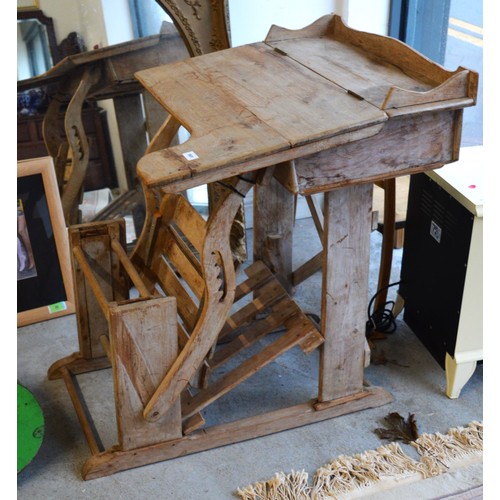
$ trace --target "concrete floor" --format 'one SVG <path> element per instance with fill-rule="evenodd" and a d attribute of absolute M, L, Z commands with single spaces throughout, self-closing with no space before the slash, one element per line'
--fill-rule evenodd
<path fill-rule="evenodd" d="M 389 412 L 397 412 L 404 416 L 414 413 L 420 433 L 446 432 L 450 428 L 483 419 L 483 368 L 479 366 L 456 401 L 445 396 L 445 373 L 399 317 L 396 332 L 377 342 L 377 351 L 384 353 L 387 363 L 368 366 L 365 378 L 373 385 L 382 386 L 393 395 L 394 401 L 387 405 L 288 431 L 119 473 L 91 481 L 82 481 L 80 472 L 89 452 L 65 387 L 62 381 L 47 381 L 46 372 L 52 363 L 78 349 L 75 316 L 71 315 L 18 329 L 18 381 L 31 390 L 43 409 L 45 420 L 45 437 L 37 456 L 17 477 L 17 499 L 109 499 L 137 500 L 149 498 L 180 500 L 235 500 L 235 489 L 255 482 L 269 479 L 277 472 L 303 469 L 312 476 L 315 470 L 339 455 L 349 455 L 376 448 L 384 444 L 373 431 Z M 300 403 L 316 396 L 318 353 L 305 357 L 299 349 L 293 349 L 206 410 L 206 422 L 213 423 Z M 113 391 L 110 369 L 78 377 L 105 447 L 115 444 Z M 384 493 L 384 499 L 414 498 L 419 499 L 444 497 L 482 484 L 482 466 L 475 466 L 466 470 L 413 484 L 406 490 Z M 305 311 L 320 314 L 321 277 L 319 273 L 297 287 L 295 298 Z M 298 266 L 314 253 L 313 245 L 319 246 L 311 219 L 297 221 L 301 240 L 296 239 L 294 261 Z M 370 296 L 375 294 L 381 236 L 375 232 L 371 236 Z M 392 281 L 398 281 L 402 250 L 395 250 Z M 405 452 L 411 453 L 410 446 L 403 445 Z"/>

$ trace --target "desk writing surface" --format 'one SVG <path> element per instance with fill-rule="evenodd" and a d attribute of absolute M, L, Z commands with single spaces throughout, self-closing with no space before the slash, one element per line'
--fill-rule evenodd
<path fill-rule="evenodd" d="M 339 134 L 358 130 L 384 122 L 387 118 L 385 113 L 369 103 L 354 96 L 332 82 L 262 43 L 258 43 L 217 52 L 177 63 L 140 72 L 136 76 L 141 82 L 192 135 L 188 142 L 170 150 L 172 154 L 171 160 L 184 162 L 182 154 L 191 151 L 199 157 L 188 164 L 191 169 L 201 170 L 244 161 L 328 138 Z M 372 135 L 371 129 L 364 136 Z"/>
<path fill-rule="evenodd" d="M 142 158 L 138 166 L 138 175 L 148 187 L 163 185 L 233 165 L 243 165 L 237 173 L 259 167 L 248 163 L 274 155 L 276 159 L 284 161 L 376 135 L 392 116 L 408 116 L 435 110 L 456 109 L 474 104 L 475 94 L 473 72 L 460 68 L 455 72 L 447 71 L 399 41 L 375 35 L 361 34 L 344 26 L 338 16 L 326 16 L 310 27 L 295 31 L 273 28 L 265 41 L 225 50 L 179 62 L 138 72 L 135 77 L 191 134 L 190 139 L 183 144 L 149 154 Z"/>

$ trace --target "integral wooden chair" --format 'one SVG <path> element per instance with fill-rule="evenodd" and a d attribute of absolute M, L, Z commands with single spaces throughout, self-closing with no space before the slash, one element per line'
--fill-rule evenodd
<path fill-rule="evenodd" d="M 194 436 L 194 432 L 205 424 L 201 411 L 291 348 L 299 344 L 305 353 L 310 353 L 324 342 L 314 322 L 304 314 L 264 264 L 257 261 L 246 269 L 247 278 L 236 287 L 235 269 L 229 243 L 231 225 L 243 197 L 258 180 L 258 174 L 253 173 L 224 181 L 225 196 L 206 222 L 182 194 L 162 194 L 150 225 L 129 258 L 125 248 L 125 229 L 123 219 L 71 226 L 69 232 L 72 257 L 80 351 L 54 363 L 49 372 L 49 379 L 62 378 L 65 382 L 92 454 L 83 469 L 84 479 L 90 479 L 151 462 L 203 449 L 208 430 Z M 85 400 L 79 393 L 77 378 L 79 374 L 111 366 L 113 373 L 118 444 L 105 450 L 89 416 Z M 239 356 L 237 365 L 218 376 L 217 369 Z M 272 332 L 278 337 L 258 346 L 257 341 Z"/>

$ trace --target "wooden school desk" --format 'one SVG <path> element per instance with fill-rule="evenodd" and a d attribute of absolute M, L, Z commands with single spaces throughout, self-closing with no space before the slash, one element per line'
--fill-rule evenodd
<path fill-rule="evenodd" d="M 123 413 L 118 427 L 126 436 L 116 448 L 102 452 L 94 450 L 83 471 L 87 479 L 140 465 L 296 427 L 391 402 L 391 395 L 382 388 L 364 385 L 366 311 L 368 300 L 369 247 L 373 182 L 437 168 L 458 159 L 463 108 L 475 104 L 478 74 L 462 68 L 450 73 L 397 40 L 348 29 L 338 16 L 325 16 L 303 30 L 291 31 L 273 26 L 264 42 L 233 48 L 138 72 L 135 76 L 171 115 L 151 144 L 148 152 L 138 163 L 137 172 L 145 191 L 148 214 L 143 232 L 130 261 L 145 279 L 148 275 L 149 249 L 160 241 L 153 233 L 165 220 L 165 211 L 177 214 L 185 236 L 197 241 L 205 271 L 200 274 L 205 283 L 203 311 L 198 320 L 209 318 L 208 328 L 194 332 L 184 346 L 170 355 L 170 368 L 143 394 L 139 417 L 133 420 L 134 433 L 128 433 L 124 421 L 130 410 L 119 407 L 127 390 L 139 393 L 140 377 L 117 388 L 117 411 Z M 208 220 L 208 237 L 196 238 L 203 224 L 195 215 L 180 217 L 191 211 L 180 198 L 172 198 L 189 188 L 218 181 L 227 187 L 228 197 L 240 198 L 255 186 L 255 258 L 274 272 L 283 288 L 289 289 L 294 196 L 324 193 L 323 266 L 320 337 L 309 328 L 298 329 L 302 342 L 320 350 L 317 398 L 303 404 L 192 432 L 185 422 L 258 369 L 257 360 L 237 366 L 234 376 L 185 397 L 178 411 L 176 403 L 197 370 L 202 369 L 219 331 L 231 334 L 231 321 L 225 322 L 233 301 L 232 271 L 226 264 L 229 245 L 228 230 L 236 203 L 229 204 Z M 120 367 L 141 370 L 141 364 L 121 347 L 127 336 L 113 337 L 113 322 L 109 322 L 115 348 L 110 350 L 117 385 L 121 382 Z M 63 377 L 91 368 L 93 361 L 83 352 L 55 364 L 50 373 L 52 378 Z M 182 144 L 167 147 L 180 124 L 190 132 L 190 138 Z M 147 431 L 158 416 L 164 419 L 171 432 L 163 436 Z M 226 274 L 213 284 L 208 261 Z M 267 363 L 279 354 L 277 345 L 263 352 Z M 161 202 L 162 196 L 182 204 L 182 210 Z M 81 251 L 77 248 L 79 266 L 86 267 Z M 141 288 L 142 284 L 132 268 L 130 275 Z M 144 341 L 151 347 L 156 333 Z M 212 286 L 220 287 L 220 295 L 214 296 Z M 263 292 L 254 294 L 257 303 Z"/>

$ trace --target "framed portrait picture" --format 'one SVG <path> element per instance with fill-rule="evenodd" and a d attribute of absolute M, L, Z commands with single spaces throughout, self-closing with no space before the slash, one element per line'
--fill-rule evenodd
<path fill-rule="evenodd" d="M 45 157 L 30 160 L 18 161 L 17 166 L 17 323 L 18 327 L 72 313 L 75 311 L 68 238 L 52 158 Z"/>

